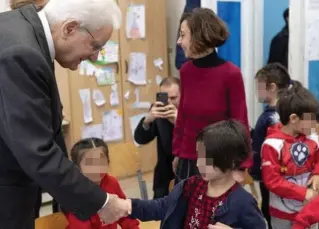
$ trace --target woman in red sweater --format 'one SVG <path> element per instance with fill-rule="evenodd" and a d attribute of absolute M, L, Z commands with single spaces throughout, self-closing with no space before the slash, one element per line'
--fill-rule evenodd
<path fill-rule="evenodd" d="M 233 119 L 240 121 L 249 129 L 248 124 L 247 111 L 243 79 L 239 68 L 230 62 L 224 60 L 218 56 L 215 49 L 220 46 L 227 40 L 229 33 L 226 25 L 212 10 L 203 8 L 197 8 L 191 12 L 183 14 L 181 20 L 179 37 L 177 44 L 183 48 L 186 57 L 191 59 L 183 65 L 180 70 L 181 86 L 181 97 L 177 120 L 175 125 L 173 143 L 173 153 L 175 156 L 173 163 L 173 168 L 176 175 L 176 182 L 194 175 L 198 174 L 197 164 L 196 141 L 196 137 L 201 130 L 208 125 L 222 120 Z M 252 166 L 252 159 L 242 165 L 243 169 Z"/>
<path fill-rule="evenodd" d="M 108 147 L 102 139 L 96 138 L 90 138 L 81 140 L 75 144 L 71 150 L 71 158 L 74 163 L 79 166 L 83 174 L 85 174 L 89 179 L 98 184 L 105 192 L 118 195 L 118 197 L 125 199 L 126 198 L 116 178 L 111 176 L 106 173 L 108 165 L 110 161 L 109 158 Z M 137 220 L 128 218 L 122 218 L 117 222 L 110 225 L 107 225 L 102 222 L 97 214 L 88 220 L 84 222 L 78 219 L 71 213 L 65 213 L 69 224 L 66 229 L 117 229 L 119 225 L 123 229 L 139 229 L 139 223 Z"/>

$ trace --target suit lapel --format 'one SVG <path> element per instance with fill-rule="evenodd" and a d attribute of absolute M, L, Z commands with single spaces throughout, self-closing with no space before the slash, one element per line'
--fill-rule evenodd
<path fill-rule="evenodd" d="M 52 62 L 48 45 L 44 31 L 44 29 L 36 10 L 33 5 L 29 5 L 19 8 L 19 9 L 21 13 L 25 18 L 32 26 L 37 39 L 39 45 L 46 60 L 51 67 L 53 72 L 54 72 L 54 66 Z"/>

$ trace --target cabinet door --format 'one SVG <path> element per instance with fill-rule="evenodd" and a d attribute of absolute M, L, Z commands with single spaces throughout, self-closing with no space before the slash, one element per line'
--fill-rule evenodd
<path fill-rule="evenodd" d="M 168 76 L 167 46 L 166 25 L 166 1 L 162 0 L 119 0 L 119 5 L 123 14 L 123 22 L 120 31 L 120 51 L 122 71 L 122 91 L 125 93 L 129 91 L 130 95 L 129 99 L 124 100 L 125 132 L 125 137 L 127 142 L 132 142 L 133 138 L 129 118 L 136 115 L 146 112 L 148 112 L 148 108 L 144 109 L 132 108 L 132 106 L 136 100 L 136 89 L 139 88 L 139 101 L 148 102 L 152 103 L 155 99 L 155 95 L 159 88 L 156 82 L 156 75 L 159 75 L 164 78 L 164 77 Z M 145 6 L 145 38 L 141 39 L 128 39 L 126 35 L 127 17 L 127 12 L 130 5 L 139 5 L 141 4 Z M 130 52 L 141 52 L 146 54 L 146 70 L 147 84 L 141 86 L 135 85 L 128 81 L 128 72 L 130 61 Z M 156 148 L 156 139 L 152 143 L 137 148 L 138 157 L 137 159 L 140 164 L 142 171 L 148 171 L 153 169 L 155 165 L 157 157 Z M 162 70 L 156 67 L 153 62 L 156 58 L 161 58 L 163 61 Z"/>

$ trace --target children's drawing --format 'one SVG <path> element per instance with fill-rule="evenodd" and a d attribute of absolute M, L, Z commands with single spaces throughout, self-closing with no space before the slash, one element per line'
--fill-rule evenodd
<path fill-rule="evenodd" d="M 128 39 L 140 39 L 145 38 L 145 6 L 143 5 L 130 5 L 128 8 L 127 12 L 126 25 L 126 34 Z"/>

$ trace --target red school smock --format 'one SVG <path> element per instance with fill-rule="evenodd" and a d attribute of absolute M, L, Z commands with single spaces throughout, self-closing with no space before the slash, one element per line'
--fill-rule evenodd
<path fill-rule="evenodd" d="M 116 222 L 112 224 L 106 225 L 101 222 L 100 218 L 97 214 L 93 216 L 88 220 L 84 222 L 78 219 L 71 213 L 67 213 L 66 215 L 67 221 L 68 219 L 69 224 L 66 229 L 117 229 L 118 224 L 123 229 L 139 229 L 139 223 L 137 220 L 128 218 L 129 217 L 125 217 Z M 118 182 L 115 177 L 113 177 L 107 174 L 105 174 L 102 179 L 101 182 L 100 186 L 105 192 L 118 195 L 118 196 L 123 199 L 127 199 L 121 188 Z"/>

